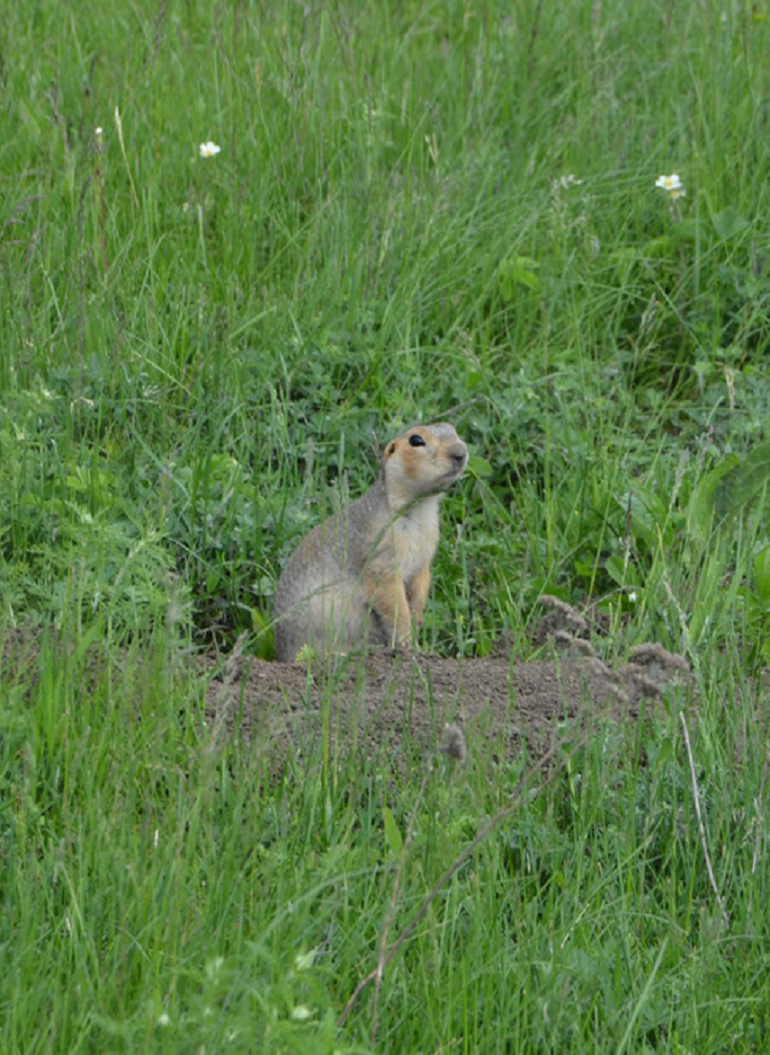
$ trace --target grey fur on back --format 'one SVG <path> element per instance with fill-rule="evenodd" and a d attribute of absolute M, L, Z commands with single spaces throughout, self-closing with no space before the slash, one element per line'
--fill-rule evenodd
<path fill-rule="evenodd" d="M 329 651 L 345 651 L 365 642 L 387 644 L 387 637 L 376 616 L 372 615 L 361 594 L 360 576 L 372 554 L 368 529 L 377 511 L 388 505 L 384 482 L 381 477 L 364 495 L 311 530 L 291 555 L 277 583 L 275 597 L 275 643 L 277 660 L 292 663 L 304 645 Z M 324 640 L 316 640 L 318 625 L 325 626 Z"/>

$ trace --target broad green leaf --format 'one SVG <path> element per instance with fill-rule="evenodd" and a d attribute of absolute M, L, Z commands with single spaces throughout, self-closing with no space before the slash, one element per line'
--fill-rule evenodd
<path fill-rule="evenodd" d="M 491 464 L 485 459 L 479 456 L 471 455 L 468 460 L 468 468 L 471 474 L 478 477 L 485 477 L 490 475 L 493 470 Z"/>
<path fill-rule="evenodd" d="M 510 260 L 504 261 L 500 268 L 500 289 L 502 297 L 506 301 L 512 299 L 515 291 L 514 287 L 518 285 L 534 290 L 539 289 L 540 281 L 534 270 L 540 266 L 534 259 L 523 256 L 518 256 Z"/>
<path fill-rule="evenodd" d="M 648 257 L 655 257 L 664 256 L 671 249 L 671 241 L 670 237 L 666 235 L 662 235 L 648 241 L 644 244 L 644 255 Z"/>
<path fill-rule="evenodd" d="M 656 747 L 649 745 L 648 750 L 651 767 L 655 770 L 666 765 L 672 761 L 674 756 L 673 743 L 671 738 L 667 737 Z"/>
<path fill-rule="evenodd" d="M 740 460 L 737 455 L 730 455 L 718 465 L 703 476 L 693 494 L 690 504 L 688 521 L 691 534 L 696 538 L 704 542 L 710 533 L 714 512 L 714 500 L 717 487 L 722 479 L 738 465 Z"/>
<path fill-rule="evenodd" d="M 638 585 L 638 577 L 635 568 L 631 563 L 627 563 L 621 558 L 617 556 L 607 558 L 605 562 L 605 569 L 612 579 L 619 585 L 623 587 Z"/>
<path fill-rule="evenodd" d="M 742 216 L 734 206 L 728 206 L 712 217 L 712 221 L 715 229 L 720 238 L 725 239 L 732 237 L 747 227 L 749 222 L 746 218 Z"/>
<path fill-rule="evenodd" d="M 685 219 L 675 225 L 672 230 L 672 238 L 677 243 L 692 244 L 698 238 L 702 225 L 696 219 Z"/>
<path fill-rule="evenodd" d="M 770 482 L 770 442 L 761 445 L 744 458 L 738 459 L 733 470 L 718 480 L 714 496 L 715 510 L 721 520 L 734 516 L 760 493 Z"/>
<path fill-rule="evenodd" d="M 394 815 L 389 807 L 383 805 L 382 809 L 385 839 L 392 854 L 396 856 L 401 853 L 403 846 L 403 839 L 397 825 Z"/>
<path fill-rule="evenodd" d="M 628 492 L 620 496 L 616 500 L 623 511 L 627 511 L 630 503 L 631 511 L 631 523 L 633 534 L 637 537 L 641 538 L 650 549 L 654 549 L 656 545 L 658 536 L 658 530 L 666 521 L 666 509 L 660 499 L 650 490 L 639 487 L 632 492 Z"/>

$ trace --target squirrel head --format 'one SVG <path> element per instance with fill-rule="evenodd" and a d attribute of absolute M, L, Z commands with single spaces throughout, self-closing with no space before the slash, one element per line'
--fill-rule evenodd
<path fill-rule="evenodd" d="M 467 447 L 459 437 L 454 427 L 446 422 L 427 426 L 416 425 L 408 429 L 387 444 L 383 461 L 383 477 L 391 507 L 395 510 L 403 508 L 418 499 L 443 492 L 462 475 L 466 467 L 468 458 Z"/>

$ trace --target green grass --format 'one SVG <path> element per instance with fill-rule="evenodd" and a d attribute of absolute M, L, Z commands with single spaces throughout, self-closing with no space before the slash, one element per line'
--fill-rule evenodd
<path fill-rule="evenodd" d="M 770 11 L 762 4 L 411 0 L 376 2 L 57 4 L 3 4 L 0 110 L 0 635 L 13 653 L 16 630 L 41 635 L 42 651 L 0 671 L 0 971 L 0 1051 L 17 1052 L 476 1052 L 760 1052 L 770 1036 L 767 699 L 756 679 L 770 661 L 770 544 L 767 497 L 770 324 Z M 192 646 L 230 647 L 245 628 L 255 655 L 271 656 L 271 596 L 282 561 L 343 486 L 357 496 L 375 476 L 373 446 L 411 422 L 450 417 L 475 454 L 470 475 L 444 503 L 444 530 L 422 645 L 446 654 L 483 655 L 507 629 L 522 660 L 543 591 L 604 609 L 618 634 L 616 652 L 652 638 L 689 656 L 701 691 L 698 718 L 688 717 L 712 860 L 731 923 L 725 929 L 706 874 L 676 699 L 631 729 L 607 726 L 569 753 L 548 787 L 506 821 L 454 879 L 384 976 L 373 1040 L 373 993 L 363 994 L 342 1030 L 333 1025 L 358 980 L 374 968 L 399 863 L 382 821 L 387 804 L 402 836 L 414 825 L 387 934 L 392 941 L 440 875 L 510 792 L 520 769 L 494 769 L 474 744 L 463 776 L 416 761 L 412 780 L 393 773 L 390 760 L 291 758 L 275 785 L 261 745 L 217 742 L 203 724 L 203 683 L 185 660 Z M 653 183 L 668 172 L 680 173 L 688 194 L 673 203 Z M 211 138 L 223 148 L 216 158 L 198 158 L 198 144 Z"/>

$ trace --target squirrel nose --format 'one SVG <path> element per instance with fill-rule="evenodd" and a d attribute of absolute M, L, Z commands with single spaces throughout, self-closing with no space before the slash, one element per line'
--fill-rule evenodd
<path fill-rule="evenodd" d="M 459 470 L 464 467 L 467 457 L 467 449 L 464 444 L 458 444 L 449 451 L 454 467 Z"/>

